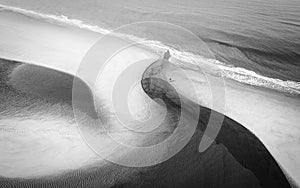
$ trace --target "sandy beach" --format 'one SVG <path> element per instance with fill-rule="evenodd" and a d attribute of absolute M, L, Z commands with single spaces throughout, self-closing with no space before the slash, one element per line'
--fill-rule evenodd
<path fill-rule="evenodd" d="M 11 115 L 3 115 L 8 109 L 2 110 L 0 120 L 1 128 L 6 129 L 14 128 L 13 132 L 2 131 L 0 139 L 1 156 L 0 161 L 1 167 L 0 176 L 18 178 L 35 177 L 39 175 L 46 176 L 80 168 L 99 165 L 106 169 L 107 163 L 97 158 L 97 156 L 82 140 L 73 121 L 65 117 L 72 118 L 72 106 L 65 101 L 70 101 L 70 95 L 64 96 L 63 103 L 57 100 L 64 93 L 71 93 L 71 78 L 63 74 L 76 75 L 81 61 L 91 46 L 102 36 L 101 34 L 62 24 L 56 24 L 31 18 L 20 14 L 7 11 L 0 11 L 0 57 L 4 59 L 25 62 L 25 64 L 14 64 L 12 69 L 7 76 L 9 85 L 19 91 L 34 97 L 51 99 L 60 104 L 52 105 L 42 103 L 42 110 L 37 107 L 29 108 L 33 113 L 27 116 L 34 118 L 23 121 Z M 291 96 L 277 91 L 250 86 L 226 79 L 225 84 L 225 115 L 242 125 L 256 136 L 264 145 L 278 163 L 292 184 L 300 185 L 300 161 L 299 157 L 300 153 L 300 103 L 299 96 Z M 202 106 L 218 111 L 218 109 L 214 109 L 205 76 L 197 71 L 185 69 L 191 76 L 197 90 L 197 96 L 191 95 L 191 90 L 184 87 L 186 81 L 181 74 L 173 70 L 166 70 L 165 76 L 172 79 L 171 85 L 179 90 L 180 94 L 191 100 L 196 101 Z M 141 48 L 133 46 L 114 57 L 112 61 L 119 62 L 124 66 L 117 70 L 112 67 L 107 69 L 113 76 L 107 74 L 108 83 L 102 83 L 96 86 L 97 95 L 101 96 L 101 100 L 106 100 L 112 91 L 109 85 L 111 81 L 117 78 L 130 63 L 145 59 L 160 59 L 159 55 Z M 256 185 L 257 181 L 252 173 L 238 163 L 222 144 L 221 146 L 214 143 L 212 147 L 217 150 L 210 149 L 205 157 L 214 156 L 214 152 L 219 152 L 225 155 L 241 173 L 241 183 L 248 181 L 252 185 Z M 103 43 L 111 50 L 116 46 L 122 46 L 128 42 L 122 39 L 112 38 Z M 134 144 L 144 143 L 150 143 L 152 138 L 137 138 L 128 133 L 125 140 Z M 46 136 L 39 132 L 45 127 L 57 128 L 63 132 L 53 132 L 51 140 L 45 141 Z M 137 93 L 141 98 L 137 100 L 135 108 L 142 108 L 144 99 L 148 96 Z M 49 153 L 38 156 L 43 149 L 43 146 L 49 144 Z M 53 164 L 47 164 L 44 172 L 40 166 L 52 157 Z M 62 117 L 59 113 L 47 115 L 47 111 L 60 111 L 69 115 Z M 6 138 L 16 137 L 12 144 L 8 143 L 2 144 Z M 139 172 L 124 167 L 124 173 L 134 174 Z M 34 163 L 36 170 L 29 172 L 30 166 L 24 165 Z M 21 156 L 29 150 L 33 150 L 23 160 Z M 23 153 L 14 151 L 16 144 L 20 150 L 25 148 Z M 182 151 L 174 161 L 184 158 Z M 89 85 L 89 80 L 84 76 L 80 78 Z M 42 78 L 53 82 L 47 82 L 36 82 Z M 210 164 L 203 164 L 199 161 L 206 169 L 211 168 Z M 27 110 L 16 111 L 15 106 L 10 112 L 22 112 Z M 66 151 L 62 146 L 64 145 L 72 149 Z M 44 118 L 52 120 L 48 122 L 39 120 Z M 32 115 L 39 111 L 44 112 L 40 115 Z M 22 132 L 21 136 L 17 138 L 18 130 Z M 63 72 L 49 72 L 49 69 Z M 116 133 L 116 138 L 124 136 Z M 66 138 L 65 134 L 71 134 L 70 138 Z M 57 151 L 59 158 L 52 153 Z M 217 154 L 216 161 L 221 160 Z M 191 140 L 198 140 L 194 136 Z M 58 161 L 67 161 L 62 164 Z M 67 125 L 62 127 L 62 122 Z M 34 156 L 37 160 L 30 159 Z M 88 170 L 89 174 L 94 170 Z M 47 96 L 50 90 L 51 95 Z M 59 90 L 64 92 L 54 92 Z M 196 158 L 197 154 L 192 154 Z M 12 153 L 15 157 L 11 158 Z"/>

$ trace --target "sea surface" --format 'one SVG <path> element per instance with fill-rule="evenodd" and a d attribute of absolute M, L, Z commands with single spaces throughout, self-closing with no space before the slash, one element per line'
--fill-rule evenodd
<path fill-rule="evenodd" d="M 247 84 L 272 89 L 290 94 L 300 94 L 300 0 L 255 0 L 251 1 L 241 0 L 188 0 L 184 1 L 176 0 L 150 0 L 146 1 L 134 0 L 79 0 L 75 1 L 63 0 L 45 0 L 41 1 L 33 0 L 0 0 L 1 11 L 12 11 L 39 19 L 59 22 L 72 25 L 102 33 L 106 33 L 127 24 L 131 24 L 135 22 L 150 21 L 166 22 L 180 26 L 190 31 L 205 43 L 214 56 L 208 55 L 198 50 L 194 40 L 184 36 L 180 36 L 169 27 L 147 27 L 129 30 L 123 35 L 155 41 L 155 48 L 162 50 L 169 49 L 172 55 L 177 57 L 187 65 L 191 64 L 196 65 L 204 61 L 208 63 L 215 64 L 222 70 L 222 76 Z"/>

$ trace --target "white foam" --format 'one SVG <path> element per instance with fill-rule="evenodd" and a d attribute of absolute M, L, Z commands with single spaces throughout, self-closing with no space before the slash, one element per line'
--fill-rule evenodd
<path fill-rule="evenodd" d="M 124 38 L 139 42 L 143 41 L 144 45 L 148 47 L 157 53 L 161 53 L 168 49 L 173 57 L 188 64 L 191 64 L 200 68 L 200 64 L 209 64 L 217 66 L 219 68 L 221 76 L 246 84 L 268 88 L 293 94 L 300 94 L 300 82 L 293 81 L 289 80 L 286 81 L 274 78 L 263 76 L 258 74 L 253 71 L 238 67 L 226 64 L 215 59 L 211 59 L 198 55 L 193 54 L 189 52 L 184 51 L 180 51 L 164 44 L 158 41 L 148 40 L 144 38 L 140 38 L 132 35 L 120 33 L 114 33 L 110 30 L 99 27 L 99 26 L 87 24 L 80 20 L 76 19 L 72 19 L 64 15 L 56 16 L 58 15 L 44 14 L 33 11 L 20 8 L 3 5 L 0 4 L 0 9 L 7 10 L 19 13 L 39 19 L 43 19 L 47 21 L 57 23 L 61 23 L 77 27 L 99 33 L 104 34 L 110 34 L 122 38 Z"/>
<path fill-rule="evenodd" d="M 91 25 L 83 23 L 83 21 L 76 19 L 71 19 L 64 15 L 57 16 L 57 15 L 48 14 L 44 14 L 33 11 L 20 8 L 16 7 L 8 6 L 0 4 L 0 8 L 3 10 L 8 10 L 14 12 L 19 13 L 32 17 L 40 19 L 44 19 L 48 21 L 55 21 L 59 23 L 66 23 L 64 24 L 75 26 L 84 29 L 90 30 L 94 32 L 97 32 L 102 34 L 106 34 L 111 32 L 110 30 L 104 29 L 94 25 Z"/>
<path fill-rule="evenodd" d="M 251 85 L 263 87 L 272 89 L 280 91 L 288 92 L 292 94 L 300 94 L 300 82 L 291 81 L 291 80 L 284 81 L 279 79 L 263 76 L 258 74 L 253 71 L 249 70 L 239 67 L 234 67 L 233 65 L 229 65 L 215 59 L 211 59 L 198 55 L 193 54 L 188 52 L 180 51 L 169 47 L 159 42 L 155 41 L 148 46 L 159 49 L 163 51 L 168 49 L 170 51 L 172 56 L 178 59 L 187 63 L 191 63 L 197 66 L 201 69 L 201 64 L 208 64 L 215 65 L 219 68 L 221 76 L 232 79 L 239 82 Z"/>

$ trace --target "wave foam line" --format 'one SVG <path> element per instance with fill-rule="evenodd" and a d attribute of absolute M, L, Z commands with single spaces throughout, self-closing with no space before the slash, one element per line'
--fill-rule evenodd
<path fill-rule="evenodd" d="M 87 24 L 80 20 L 76 19 L 71 19 L 64 15 L 56 16 L 58 15 L 44 14 L 33 11 L 15 7 L 0 4 L 0 8 L 3 10 L 7 10 L 18 13 L 35 18 L 39 19 L 43 19 L 50 22 L 56 22 L 65 24 L 88 30 L 102 34 L 111 34 L 118 37 L 122 38 L 126 38 L 138 42 L 142 41 L 148 47 L 156 52 L 161 53 L 166 50 L 168 50 L 171 52 L 172 56 L 181 61 L 198 66 L 200 64 L 204 63 L 208 63 L 216 65 L 221 71 L 221 76 L 246 84 L 268 88 L 293 94 L 300 94 L 300 82 L 297 82 L 289 80 L 285 81 L 278 79 L 263 76 L 258 74 L 253 71 L 223 63 L 215 59 L 211 59 L 207 58 L 188 52 L 178 50 L 164 44 L 158 41 L 148 40 L 144 38 L 140 38 L 132 35 L 120 33 L 112 33 L 112 30 L 105 29 L 95 25 L 91 25 Z"/>
<path fill-rule="evenodd" d="M 287 92 L 291 94 L 300 94 L 300 82 L 297 82 L 289 80 L 285 81 L 260 75 L 253 71 L 238 67 L 235 67 L 231 65 L 226 64 L 218 60 L 214 59 L 205 58 L 205 57 L 188 52 L 180 51 L 165 45 L 157 41 L 153 41 L 149 46 L 152 48 L 156 48 L 161 49 L 161 51 L 169 50 L 172 56 L 179 60 L 198 66 L 201 69 L 199 65 L 202 64 L 208 64 L 215 65 L 221 70 L 220 75 L 223 77 L 227 78 L 246 84 L 250 85 L 263 87 L 280 91 Z"/>
<path fill-rule="evenodd" d="M 39 13 L 34 11 L 28 10 L 21 8 L 9 6 L 4 5 L 0 4 L 0 8 L 3 10 L 7 10 L 13 12 L 19 13 L 28 16 L 39 19 L 44 19 L 48 21 L 55 21 L 59 23 L 63 23 L 68 25 L 75 26 L 80 28 L 89 30 L 95 32 L 103 34 L 107 34 L 111 32 L 110 30 L 104 29 L 94 25 L 91 25 L 83 23 L 83 21 L 76 19 L 71 19 L 68 17 L 64 15 L 56 16 L 58 15 L 47 14 Z"/>

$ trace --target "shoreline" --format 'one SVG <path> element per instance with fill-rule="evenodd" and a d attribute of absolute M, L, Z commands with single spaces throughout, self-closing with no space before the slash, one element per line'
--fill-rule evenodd
<path fill-rule="evenodd" d="M 145 48 L 148 50 L 160 51 L 161 54 L 165 50 L 171 50 L 175 58 L 176 55 L 177 60 L 185 63 L 188 62 L 190 67 L 199 64 L 203 64 L 206 66 L 215 66 L 222 70 L 222 77 L 241 83 L 257 87 L 266 88 L 273 90 L 278 91 L 289 94 L 294 95 L 300 96 L 300 82 L 272 77 L 264 76 L 263 75 L 241 67 L 237 67 L 229 65 L 228 66 L 224 63 L 212 57 L 213 59 L 199 55 L 196 55 L 190 52 L 184 51 L 181 52 L 180 49 L 174 48 L 170 46 L 164 44 L 159 41 L 153 40 L 154 44 L 145 45 Z M 37 12 L 21 8 L 3 5 L 0 4 L 0 7 L 3 7 L 3 11 L 11 12 L 14 14 L 18 14 L 35 19 L 59 26 L 73 27 L 73 29 L 81 29 L 85 31 L 100 35 L 104 35 L 110 33 L 110 30 L 102 28 L 96 25 L 90 25 L 80 20 L 76 19 L 72 19 L 67 16 L 63 15 L 58 16 L 50 14 L 44 14 Z M 145 40 L 145 38 L 140 38 L 130 34 L 116 33 L 115 37 L 135 41 Z M 192 62 L 197 62 L 197 64 L 191 63 Z"/>
<path fill-rule="evenodd" d="M 279 93 L 270 91 L 241 84 L 233 83 L 235 82 L 226 79 L 226 108 L 225 115 L 235 120 L 253 132 L 265 145 L 277 161 L 288 174 L 295 180 L 298 185 L 300 184 L 300 175 L 297 175 L 297 171 L 300 167 L 300 161 L 296 158 L 300 155 L 299 143 L 300 128 L 296 124 L 300 122 L 299 111 L 300 103 L 298 98 L 283 96 Z M 49 68 L 54 69 L 74 75 L 77 70 L 78 65 L 86 52 L 101 35 L 69 26 L 58 26 L 33 20 L 22 16 L 9 13 L 0 20 L 1 26 L 0 32 L 1 36 L 0 51 L 0 57 L 17 60 Z M 152 54 L 141 50 L 141 57 Z M 15 34 L 21 30 L 22 34 Z M 287 125 L 290 129 L 286 130 Z M 248 114 L 250 110 L 252 114 Z M 286 141 L 287 137 L 290 140 Z M 0 14 L 7 14 L 2 12 Z"/>

